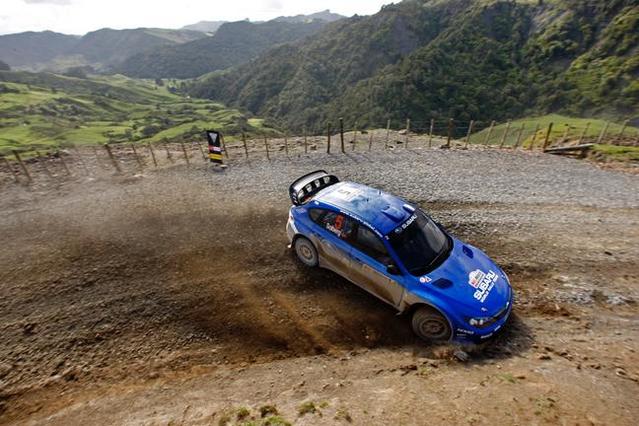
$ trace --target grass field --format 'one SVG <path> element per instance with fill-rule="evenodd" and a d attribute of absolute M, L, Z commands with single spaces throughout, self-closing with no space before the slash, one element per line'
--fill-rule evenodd
<path fill-rule="evenodd" d="M 69 144 L 85 144 L 170 141 L 204 139 L 204 131 L 208 129 L 220 130 L 228 136 L 227 141 L 242 133 L 278 135 L 277 131 L 266 126 L 263 119 L 245 117 L 241 112 L 215 102 L 185 97 L 172 93 L 167 85 L 159 86 L 152 81 L 133 79 L 122 76 L 104 76 L 81 79 L 46 73 L 0 72 L 0 154 L 6 154 L 14 148 L 23 151 L 44 150 Z"/>
<path fill-rule="evenodd" d="M 509 146 L 515 145 L 523 124 L 523 129 L 519 145 L 529 146 L 537 129 L 535 140 L 536 146 L 541 144 L 545 138 L 548 127 L 553 122 L 553 127 L 550 137 L 551 142 L 559 140 L 566 136 L 567 140 L 579 140 L 582 134 L 587 138 L 597 138 L 606 125 L 606 120 L 569 117 L 555 114 L 545 115 L 545 116 L 526 118 L 512 121 L 508 133 L 506 131 L 508 126 L 506 122 L 495 126 L 488 140 L 489 129 L 487 128 L 475 133 L 471 137 L 471 143 L 501 144 L 504 140 L 504 145 Z M 624 124 L 610 122 L 606 135 L 611 136 L 619 135 Z M 639 135 L 639 128 L 627 126 L 624 132 L 625 136 Z"/>

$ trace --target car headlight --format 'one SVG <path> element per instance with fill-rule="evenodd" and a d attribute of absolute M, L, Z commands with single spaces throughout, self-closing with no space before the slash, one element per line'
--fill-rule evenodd
<path fill-rule="evenodd" d="M 467 320 L 470 325 L 477 328 L 481 328 L 486 327 L 490 325 L 495 322 L 495 318 L 493 317 L 478 317 L 476 318 L 468 318 Z"/>

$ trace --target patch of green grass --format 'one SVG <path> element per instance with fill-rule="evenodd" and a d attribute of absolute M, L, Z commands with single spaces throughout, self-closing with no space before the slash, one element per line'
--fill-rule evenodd
<path fill-rule="evenodd" d="M 520 146 L 528 147 L 533 140 L 536 128 L 535 146 L 539 148 L 544 142 L 549 125 L 553 122 L 553 127 L 549 138 L 551 142 L 561 139 L 565 136 L 569 140 L 578 140 L 583 133 L 585 138 L 595 138 L 599 136 L 606 125 L 606 120 L 590 118 L 579 118 L 564 116 L 556 114 L 550 114 L 545 116 L 525 118 L 512 121 L 507 133 L 508 123 L 501 123 L 495 126 L 491 134 L 489 128 L 471 134 L 471 144 L 485 144 L 500 145 L 503 139 L 505 146 L 512 146 L 516 144 L 522 125 L 524 129 L 520 139 Z M 607 132 L 607 136 L 617 136 L 621 131 L 624 124 L 616 123 L 610 123 Z M 639 128 L 627 126 L 623 135 L 639 134 Z"/>
<path fill-rule="evenodd" d="M 334 417 L 334 420 L 341 421 L 345 421 L 351 424 L 353 420 L 351 415 L 350 414 L 345 408 L 341 407 L 342 408 L 338 408 Z"/>
<path fill-rule="evenodd" d="M 307 401 L 303 403 L 298 407 L 298 414 L 300 417 L 310 413 L 310 414 L 314 414 L 318 412 L 318 408 L 314 402 L 312 401 Z"/>
<path fill-rule="evenodd" d="M 282 417 L 278 415 L 274 416 L 269 417 L 262 422 L 262 426 L 292 426 L 291 423 L 286 420 Z"/>
<path fill-rule="evenodd" d="M 275 416 L 279 414 L 277 407 L 273 405 L 265 405 L 259 408 L 260 416 L 263 418 L 269 416 Z"/>
<path fill-rule="evenodd" d="M 639 161 L 639 147 L 610 145 L 606 144 L 596 144 L 592 150 L 592 155 L 601 160 L 608 161 L 620 161 L 624 162 L 631 161 Z"/>
<path fill-rule="evenodd" d="M 244 407 L 239 407 L 236 412 L 236 416 L 237 420 L 243 420 L 247 419 L 250 415 L 250 411 L 248 408 Z"/>
<path fill-rule="evenodd" d="M 497 377 L 502 381 L 514 384 L 518 381 L 517 380 L 511 373 L 502 373 L 497 375 Z"/>

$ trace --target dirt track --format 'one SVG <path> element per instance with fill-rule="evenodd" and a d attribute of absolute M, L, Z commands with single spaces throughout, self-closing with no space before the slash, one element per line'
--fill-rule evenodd
<path fill-rule="evenodd" d="M 435 201 L 403 190 L 410 182 L 390 182 L 380 175 L 378 184 L 420 202 L 457 235 L 484 249 L 507 270 L 517 291 L 516 315 L 507 332 L 491 345 L 475 350 L 468 365 L 451 360 L 452 348 L 424 346 L 410 334 L 407 318 L 395 316 L 392 310 L 332 273 L 305 270 L 287 252 L 284 228 L 287 206 L 284 188 L 278 197 L 254 184 L 259 181 L 268 187 L 310 165 L 274 166 L 275 179 L 265 164 L 241 165 L 232 170 L 233 183 L 219 188 L 226 178 L 217 174 L 201 185 L 204 170 L 173 170 L 139 179 L 105 180 L 36 193 L 8 187 L 2 201 L 1 293 L 0 378 L 2 421 L 129 423 L 156 422 L 216 423 L 231 409 L 276 403 L 286 419 L 302 424 L 331 424 L 342 408 L 358 423 L 415 423 L 445 420 L 456 423 L 580 423 L 633 424 L 639 410 L 635 396 L 639 388 L 639 328 L 638 289 L 639 228 L 635 194 L 623 201 L 624 188 L 590 194 L 586 204 L 533 187 L 531 196 L 549 201 L 554 196 L 567 201 L 529 203 L 513 182 L 526 181 L 518 165 L 503 168 L 499 179 L 510 192 L 497 193 L 498 202 L 454 196 Z M 328 402 L 324 416 L 310 414 L 297 418 L 298 405 L 309 399 Z M 348 169 L 350 160 L 331 160 L 329 167 Z M 587 174 L 592 166 L 569 162 L 568 167 Z M 399 166 L 402 156 L 389 166 L 385 158 L 375 159 L 378 167 Z M 619 182 L 631 182 L 628 192 L 638 188 L 636 179 L 621 176 Z M 555 190 L 561 192 L 571 177 L 563 176 Z M 374 168 L 375 162 L 353 173 L 361 175 Z M 618 179 L 613 173 L 596 171 L 603 178 Z M 456 185 L 441 175 L 441 187 Z M 431 411 L 414 411 L 420 404 L 429 406 Z M 376 183 L 371 173 L 361 180 Z M 429 167 L 443 167 L 436 159 Z"/>

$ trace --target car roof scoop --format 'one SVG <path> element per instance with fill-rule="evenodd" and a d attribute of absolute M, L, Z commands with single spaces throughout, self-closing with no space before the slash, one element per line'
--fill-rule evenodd
<path fill-rule="evenodd" d="M 389 205 L 388 205 L 382 209 L 382 213 L 388 217 L 392 220 L 396 222 L 400 222 L 405 216 L 405 214 L 401 211 L 396 208 Z"/>

